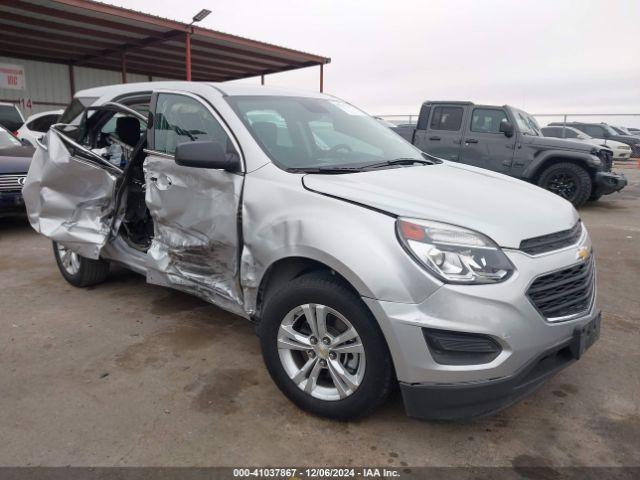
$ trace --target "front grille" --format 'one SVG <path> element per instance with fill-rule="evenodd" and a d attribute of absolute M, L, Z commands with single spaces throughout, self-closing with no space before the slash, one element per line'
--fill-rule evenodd
<path fill-rule="evenodd" d="M 543 316 L 549 320 L 559 319 L 561 317 L 574 316 L 588 311 L 591 305 L 595 291 L 595 268 L 593 258 L 591 257 L 586 261 L 566 269 L 539 277 L 532 284 L 527 292 L 528 298 Z"/>
<path fill-rule="evenodd" d="M 24 181 L 26 174 L 21 174 L 17 175 L 0 175 L 0 191 L 21 191 Z"/>
<path fill-rule="evenodd" d="M 544 253 L 560 249 L 577 243 L 581 236 L 582 232 L 582 225 L 580 221 L 578 221 L 575 226 L 568 230 L 558 232 L 528 239 L 523 240 L 520 244 L 519 249 L 524 252 L 533 255 Z"/>
<path fill-rule="evenodd" d="M 603 167 L 603 171 L 611 171 L 613 163 L 613 154 L 611 151 L 605 150 L 600 150 L 598 156 L 600 159 L 602 163 Z"/>

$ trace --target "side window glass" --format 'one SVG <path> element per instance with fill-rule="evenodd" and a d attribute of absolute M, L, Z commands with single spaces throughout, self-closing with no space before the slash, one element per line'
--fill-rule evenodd
<path fill-rule="evenodd" d="M 506 113 L 502 110 L 494 109 L 487 109 L 477 108 L 473 110 L 471 122 L 471 131 L 481 133 L 493 133 L 498 134 L 500 133 L 499 128 L 501 122 L 507 119 Z"/>
<path fill-rule="evenodd" d="M 462 123 L 463 111 L 463 107 L 456 107 L 438 106 L 433 109 L 433 113 L 430 124 L 431 129 L 436 130 L 459 131 Z"/>
<path fill-rule="evenodd" d="M 578 138 L 578 137 L 577 133 L 570 129 L 565 129 L 565 138 Z M 561 128 L 560 130 L 562 130 Z"/>
<path fill-rule="evenodd" d="M 154 115 L 154 150 L 173 155 L 178 144 L 193 141 L 214 141 L 219 142 L 228 154 L 237 154 L 230 139 L 221 125 L 203 104 L 190 97 L 177 94 L 159 94 Z"/>

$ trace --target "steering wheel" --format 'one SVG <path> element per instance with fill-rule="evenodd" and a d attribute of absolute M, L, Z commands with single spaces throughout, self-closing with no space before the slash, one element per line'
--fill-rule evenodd
<path fill-rule="evenodd" d="M 343 143 L 335 145 L 328 150 L 327 153 L 333 154 L 337 153 L 341 150 L 347 151 L 345 152 L 347 153 L 351 153 L 353 152 L 352 148 L 349 145 Z"/>

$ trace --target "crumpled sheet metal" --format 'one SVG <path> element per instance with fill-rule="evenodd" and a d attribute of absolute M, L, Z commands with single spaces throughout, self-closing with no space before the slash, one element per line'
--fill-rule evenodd
<path fill-rule="evenodd" d="M 36 231 L 55 241 L 60 242 L 85 257 L 95 259 L 99 258 L 100 251 L 108 239 L 114 206 L 113 201 L 117 180 L 115 176 L 101 168 L 73 158 L 59 134 L 49 131 L 45 140 L 48 150 L 38 146 L 32 160 L 23 190 L 23 195 L 30 223 Z"/>
<path fill-rule="evenodd" d="M 147 254 L 147 282 L 167 286 L 193 294 L 225 309 L 246 317 L 238 277 L 238 247 L 239 243 L 236 211 L 242 186 L 242 177 L 223 171 L 191 168 L 179 166 L 171 159 L 151 155 L 145 160 L 144 169 L 146 184 L 146 202 L 154 221 L 154 238 Z"/>

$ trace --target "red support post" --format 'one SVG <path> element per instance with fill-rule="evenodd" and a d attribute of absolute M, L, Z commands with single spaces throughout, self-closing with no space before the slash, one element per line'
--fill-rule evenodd
<path fill-rule="evenodd" d="M 123 84 L 127 83 L 127 71 L 126 56 L 126 52 L 123 52 L 121 56 L 121 66 L 122 82 Z"/>
<path fill-rule="evenodd" d="M 191 44 L 190 40 L 191 32 L 190 30 L 186 32 L 185 43 L 185 47 L 186 49 L 185 53 L 186 59 L 185 57 L 186 63 L 186 80 L 191 82 Z"/>
<path fill-rule="evenodd" d="M 323 74 L 323 64 L 320 64 L 320 91 L 322 94 L 323 90 L 323 85 L 324 81 Z"/>

